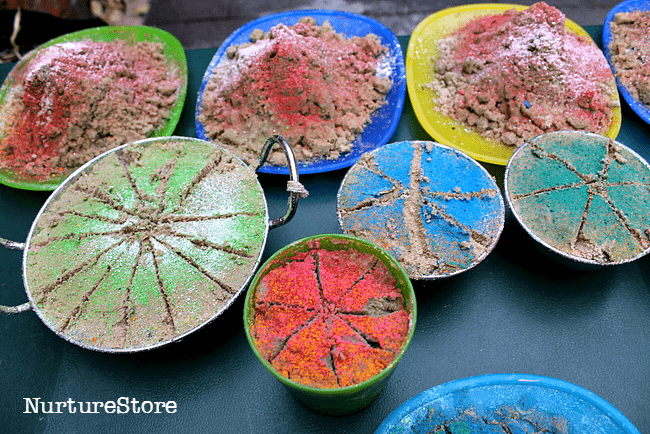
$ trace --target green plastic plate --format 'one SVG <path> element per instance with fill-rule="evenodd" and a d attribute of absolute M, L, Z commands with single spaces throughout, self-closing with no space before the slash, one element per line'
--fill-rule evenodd
<path fill-rule="evenodd" d="M 67 34 L 53 39 L 43 44 L 26 54 L 14 67 L 8 75 L 0 88 L 0 107 L 3 104 L 8 91 L 16 82 L 16 78 L 38 52 L 49 46 L 60 43 L 88 40 L 96 42 L 106 42 L 121 39 L 133 44 L 146 41 L 161 43 L 163 47 L 163 54 L 167 57 L 169 64 L 178 68 L 181 82 L 176 101 L 166 122 L 158 129 L 151 133 L 150 137 L 159 137 L 172 135 L 179 120 L 186 97 L 188 76 L 187 71 L 187 62 L 184 49 L 178 40 L 168 32 L 156 28 L 145 26 L 107 26 L 87 29 Z M 11 187 L 28 190 L 43 191 L 53 191 L 70 173 L 66 173 L 43 181 L 5 169 L 0 171 L 0 183 Z"/>

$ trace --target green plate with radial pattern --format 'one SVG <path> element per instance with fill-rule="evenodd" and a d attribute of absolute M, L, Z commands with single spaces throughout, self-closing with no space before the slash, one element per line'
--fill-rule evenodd
<path fill-rule="evenodd" d="M 85 348 L 106 352 L 130 352 L 157 347 L 178 340 L 211 321 L 227 308 L 245 287 L 258 265 L 266 241 L 268 213 L 263 191 L 254 171 L 229 151 L 203 140 L 177 137 L 144 139 L 113 149 L 83 166 L 61 184 L 41 209 L 30 231 L 24 254 L 24 282 L 31 305 L 46 325 L 63 338 Z"/>

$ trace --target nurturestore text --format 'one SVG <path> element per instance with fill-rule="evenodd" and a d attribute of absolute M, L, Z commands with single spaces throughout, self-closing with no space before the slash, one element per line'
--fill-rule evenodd
<path fill-rule="evenodd" d="M 75 401 L 70 398 L 66 401 L 42 401 L 41 398 L 23 398 L 25 401 L 25 414 L 50 414 L 71 413 L 94 414 L 100 413 L 117 414 L 138 413 L 143 414 L 176 413 L 177 409 L 177 405 L 175 401 L 140 401 L 134 398 L 121 397 L 115 401 L 89 401 L 83 402 L 79 401 Z"/>

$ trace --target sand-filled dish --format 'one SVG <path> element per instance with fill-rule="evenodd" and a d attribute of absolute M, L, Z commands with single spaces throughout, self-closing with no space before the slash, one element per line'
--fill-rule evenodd
<path fill-rule="evenodd" d="M 218 317 L 244 289 L 259 263 L 269 229 L 286 223 L 293 214 L 269 222 L 265 197 L 254 170 L 229 151 L 210 142 L 192 138 L 166 137 L 132 142 L 105 153 L 83 166 L 52 194 L 37 216 L 24 247 L 23 272 L 29 303 L 46 325 L 61 337 L 84 348 L 106 352 L 130 352 L 154 348 L 176 341 Z M 276 138 L 269 138 L 267 146 L 276 145 Z M 5 313 L 13 310 L 3 307 Z"/>
<path fill-rule="evenodd" d="M 505 207 L 502 195 L 493 177 L 476 161 L 456 149 L 435 142 L 419 141 L 406 141 L 388 144 L 364 155 L 347 173 L 338 192 L 337 213 L 341 228 L 344 233 L 370 240 L 390 252 L 402 265 L 412 279 L 430 279 L 452 276 L 470 269 L 485 259 L 495 246 L 503 230 L 505 219 Z"/>
<path fill-rule="evenodd" d="M 187 82 L 187 67 L 184 53 L 177 39 L 163 31 L 146 27 L 119 27 L 90 29 L 62 36 L 32 51 L 13 68 L 0 90 L 0 182 L 19 188 L 52 190 L 67 176 L 86 162 L 106 151 L 129 142 L 154 136 L 171 134 L 176 126 L 185 97 Z"/>
<path fill-rule="evenodd" d="M 505 180 L 506 199 L 516 218 L 522 226 L 533 238 L 552 251 L 579 264 L 600 265 L 614 265 L 632 261 L 646 255 L 650 250 L 650 165 L 631 149 L 609 138 L 593 134 L 571 131 L 544 134 L 531 140 L 514 154 L 506 169 Z"/>
<path fill-rule="evenodd" d="M 618 410 L 602 398 L 578 385 L 554 378 L 527 374 L 508 373 L 483 375 L 455 380 L 431 388 L 409 399 L 393 411 L 376 430 L 374 434 L 414 434 L 418 433 L 441 434 L 567 434 L 572 433 L 640 434 L 639 430 Z"/>
<path fill-rule="evenodd" d="M 429 420 L 422 424 L 427 433 L 434 434 L 509 434 L 513 433 L 530 434 L 569 434 L 569 423 L 560 415 L 535 408 L 521 408 L 516 405 L 503 405 L 483 413 L 473 406 L 460 411 L 455 415 L 446 415 L 444 411 L 437 411 L 432 409 L 429 415 Z"/>
<path fill-rule="evenodd" d="M 415 326 L 415 303 L 410 282 L 394 259 L 371 243 L 343 235 L 320 235 L 295 242 L 278 252 L 263 265 L 251 284 L 245 308 L 245 325 L 248 339 L 257 356 L 272 373 L 292 389 L 297 389 L 298 397 L 304 400 L 306 395 L 314 400 L 305 404 L 317 410 L 342 414 L 368 404 L 372 400 L 408 345 Z"/>
<path fill-rule="evenodd" d="M 646 0 L 627 0 L 618 4 L 608 13 L 603 26 L 603 44 L 605 54 L 615 74 L 621 95 L 632 109 L 644 120 L 650 124 L 650 60 L 650 49 L 647 42 L 650 38 L 650 3 Z"/>
<path fill-rule="evenodd" d="M 545 132 L 561 130 L 577 130 L 597 133 L 615 138 L 620 127 L 620 104 L 615 80 L 603 53 L 584 30 L 570 21 L 557 9 L 539 1 L 530 7 L 494 4 L 461 6 L 440 11 L 419 24 L 413 34 L 407 54 L 407 82 L 415 113 L 427 132 L 442 143 L 459 148 L 479 160 L 504 165 L 514 150 L 528 139 Z"/>
<path fill-rule="evenodd" d="M 197 102 L 196 119 L 198 137 L 221 142 L 247 162 L 255 160 L 259 145 L 256 138 L 280 133 L 288 140 L 300 164 L 301 174 L 348 166 L 362 151 L 384 144 L 393 132 L 399 119 L 405 91 L 401 50 L 395 36 L 380 24 L 366 17 L 333 11 L 295 11 L 262 18 L 250 23 L 237 31 L 223 44 L 206 71 Z M 283 168 L 283 156 L 273 152 L 264 171 L 276 172 Z"/>
<path fill-rule="evenodd" d="M 609 46 L 616 76 L 628 89 L 634 98 L 646 105 L 650 105 L 650 48 L 647 43 L 650 36 L 650 11 L 636 11 L 632 12 L 621 12 L 616 14 L 613 21 L 610 25 L 612 37 Z"/>

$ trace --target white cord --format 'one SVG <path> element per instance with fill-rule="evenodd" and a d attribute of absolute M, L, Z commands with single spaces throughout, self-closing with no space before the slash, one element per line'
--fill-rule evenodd
<path fill-rule="evenodd" d="M 291 193 L 297 193 L 301 199 L 306 198 L 309 194 L 309 193 L 301 183 L 297 181 L 289 180 L 287 183 L 287 191 Z"/>

